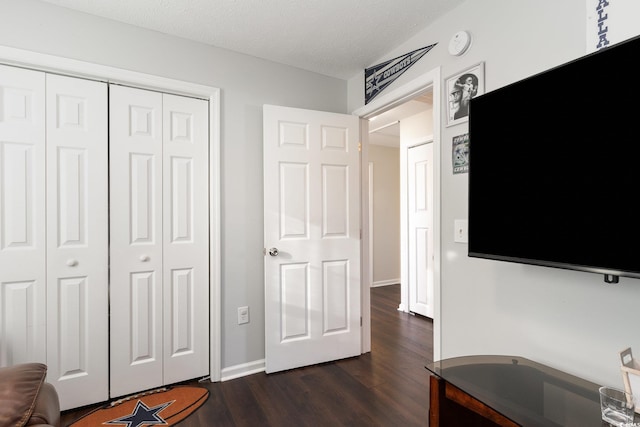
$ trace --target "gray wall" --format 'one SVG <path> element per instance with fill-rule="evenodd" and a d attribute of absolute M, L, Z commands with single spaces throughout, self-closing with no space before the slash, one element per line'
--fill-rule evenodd
<path fill-rule="evenodd" d="M 521 355 L 579 375 L 598 383 L 622 387 L 618 352 L 630 345 L 640 355 L 640 335 L 637 330 L 640 320 L 640 279 L 622 278 L 617 286 L 605 284 L 601 275 L 564 270 L 467 258 L 467 245 L 453 242 L 453 219 L 467 218 L 467 174 L 453 175 L 451 163 L 451 138 L 467 131 L 467 123 L 446 128 L 441 117 L 442 249 L 441 349 L 443 357 L 471 354 L 510 354 Z M 523 0 L 515 2 L 504 0 L 466 1 L 437 22 L 383 57 L 376 63 L 436 42 L 437 46 L 391 86 L 397 87 L 440 65 L 443 79 L 481 61 L 485 61 L 486 87 L 489 91 L 576 58 L 585 54 L 586 5 L 584 0 Z M 447 52 L 448 39 L 461 28 L 470 31 L 473 38 L 470 50 L 460 57 L 452 57 Z M 357 76 L 349 81 L 349 111 L 363 106 L 363 76 Z M 445 108 L 446 96 L 442 97 L 441 111 Z"/>
<path fill-rule="evenodd" d="M 372 283 L 374 286 L 378 284 L 386 285 L 400 282 L 400 163 L 399 148 L 376 145 L 370 145 L 369 150 L 369 161 L 374 163 L 373 174 L 373 273 Z"/>
<path fill-rule="evenodd" d="M 264 359 L 263 225 L 262 169 L 262 107 L 264 103 L 346 113 L 346 82 L 224 50 L 111 21 L 32 0 L 0 0 L 0 45 L 44 53 L 221 88 L 221 144 L 222 316 L 222 368 Z M 237 307 L 246 305 L 251 309 L 250 324 L 237 326 Z"/>

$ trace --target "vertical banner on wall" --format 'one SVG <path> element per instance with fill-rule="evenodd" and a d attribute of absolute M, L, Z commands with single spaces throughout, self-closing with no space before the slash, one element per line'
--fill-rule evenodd
<path fill-rule="evenodd" d="M 415 50 L 406 54 L 365 69 L 365 106 L 376 96 L 390 84 L 394 81 L 416 62 L 432 49 L 437 43 Z"/>
<path fill-rule="evenodd" d="M 468 173 L 469 169 L 469 134 L 465 132 L 465 134 L 454 136 L 452 142 L 452 159 L 453 173 L 456 174 L 464 173 Z"/>
<path fill-rule="evenodd" d="M 587 53 L 591 53 L 595 51 L 630 38 L 640 34 L 640 28 L 637 23 L 638 17 L 640 14 L 640 2 L 636 0 L 586 0 L 587 9 L 586 36 Z"/>

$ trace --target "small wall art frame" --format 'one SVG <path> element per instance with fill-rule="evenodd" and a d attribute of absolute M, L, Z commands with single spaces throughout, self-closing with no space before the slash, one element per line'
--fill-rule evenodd
<path fill-rule="evenodd" d="M 445 79 L 445 88 L 447 96 L 446 119 L 446 126 L 451 126 L 468 121 L 469 111 L 469 101 L 474 97 L 483 94 L 485 90 L 484 75 L 484 62 L 480 62 L 460 72 Z"/>

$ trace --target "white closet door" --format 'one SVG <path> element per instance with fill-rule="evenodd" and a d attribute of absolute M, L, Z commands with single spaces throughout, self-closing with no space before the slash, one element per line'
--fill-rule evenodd
<path fill-rule="evenodd" d="M 208 234 L 208 105 L 206 101 L 111 85 L 110 113 L 111 276 L 111 396 L 116 397 L 208 374 L 209 351 Z"/>
<path fill-rule="evenodd" d="M 62 410 L 108 400 L 108 248 L 107 149 L 108 145 L 107 122 L 107 87 L 105 83 L 47 74 L 46 82 L 47 174 L 47 349 L 48 381 L 54 384 L 60 396 Z"/>
<path fill-rule="evenodd" d="M 110 335 L 111 375 L 110 396 L 114 397 L 163 385 L 162 295 L 162 93 L 110 85 L 110 302 Z"/>
<path fill-rule="evenodd" d="M 46 363 L 46 297 L 45 184 L 45 73 L 0 65 L 0 366 L 33 361 Z"/>
<path fill-rule="evenodd" d="M 168 384 L 208 374 L 209 350 L 208 235 L 208 103 L 202 100 L 164 94 L 163 99 L 163 141 L 163 192 L 164 208 L 163 213 L 164 329 L 164 383 Z"/>

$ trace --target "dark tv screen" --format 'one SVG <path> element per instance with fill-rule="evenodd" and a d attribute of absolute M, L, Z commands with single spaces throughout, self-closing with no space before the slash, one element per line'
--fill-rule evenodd
<path fill-rule="evenodd" d="M 633 62 L 640 52 L 640 38 L 635 38 L 471 99 L 469 117 L 469 256 L 474 257 L 588 271 L 605 275 L 605 279 L 619 276 L 640 277 L 640 148 L 640 100 L 636 94 L 640 89 L 640 80 L 636 81 Z"/>

